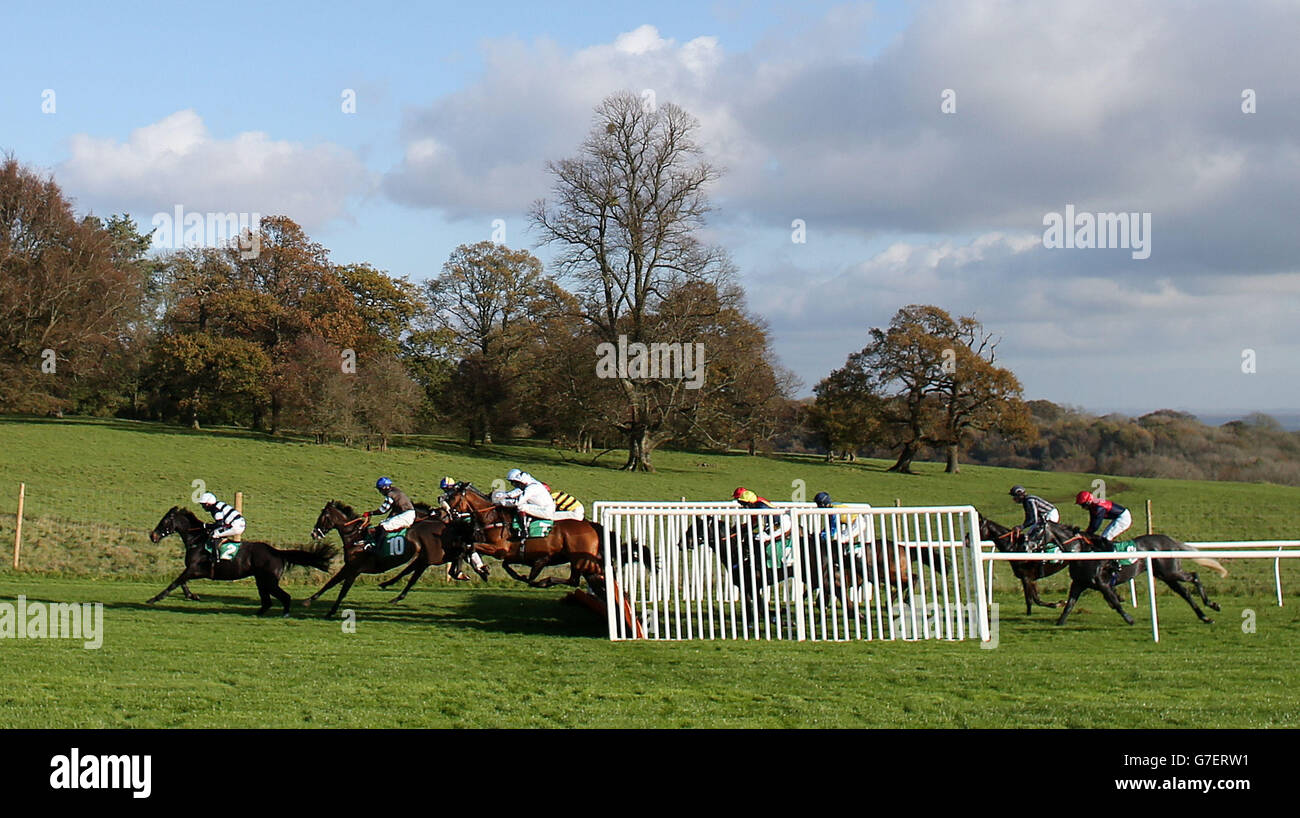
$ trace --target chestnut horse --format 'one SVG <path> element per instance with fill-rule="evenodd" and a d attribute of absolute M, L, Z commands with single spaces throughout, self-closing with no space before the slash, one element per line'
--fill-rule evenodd
<path fill-rule="evenodd" d="M 583 578 L 598 596 L 604 595 L 604 577 L 601 544 L 603 529 L 598 523 L 582 520 L 555 520 L 548 536 L 523 539 L 510 530 L 516 514 L 515 509 L 499 506 L 470 483 L 458 483 L 444 499 L 451 512 L 470 515 L 473 527 L 473 548 L 480 553 L 500 560 L 503 568 L 511 577 L 533 587 L 546 588 L 560 583 L 577 587 Z M 570 575 L 566 580 L 553 577 L 537 579 L 545 567 L 570 564 Z M 527 565 L 531 570 L 526 578 L 512 570 L 511 565 Z"/>
<path fill-rule="evenodd" d="M 449 563 L 448 574 L 453 578 L 463 577 L 458 567 L 460 559 L 467 553 L 468 533 L 455 524 L 449 525 L 434 517 L 425 516 L 407 528 L 401 552 L 388 554 L 381 544 L 367 550 L 363 535 L 370 514 L 357 516 L 351 507 L 331 499 L 321 511 L 312 532 L 313 541 L 321 539 L 332 530 L 338 530 L 344 546 L 344 566 L 303 603 L 308 606 L 336 584 L 342 582 L 343 586 L 327 616 L 333 616 L 358 576 L 363 573 L 376 574 L 390 570 L 410 560 L 410 564 L 399 574 L 379 586 L 385 588 L 408 574 L 413 574 L 404 589 L 391 602 L 400 602 L 429 566 Z M 429 511 L 427 506 L 417 506 L 417 513 Z"/>

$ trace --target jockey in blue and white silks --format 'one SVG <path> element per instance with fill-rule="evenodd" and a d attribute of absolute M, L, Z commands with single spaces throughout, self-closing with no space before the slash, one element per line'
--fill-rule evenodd
<path fill-rule="evenodd" d="M 1021 527 L 1022 532 L 1028 547 L 1036 551 L 1040 545 L 1040 539 L 1045 530 L 1045 522 L 1059 522 L 1059 511 L 1054 505 L 1038 496 L 1028 494 L 1024 486 L 1016 485 L 1011 488 L 1009 493 L 1014 501 L 1022 505 L 1025 513 L 1025 519 Z"/>

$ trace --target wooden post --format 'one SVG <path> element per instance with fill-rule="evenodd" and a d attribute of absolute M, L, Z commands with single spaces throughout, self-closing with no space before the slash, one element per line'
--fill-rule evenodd
<path fill-rule="evenodd" d="M 20 490 L 19 494 L 16 518 L 16 526 L 13 557 L 13 566 L 16 571 L 19 567 L 22 528 L 24 511 L 25 491 L 25 483 L 20 483 Z"/>
<path fill-rule="evenodd" d="M 1147 498 L 1146 503 L 1147 529 L 1147 534 L 1154 534 L 1152 514 L 1152 501 Z"/>
<path fill-rule="evenodd" d="M 895 506 L 897 507 L 901 507 L 901 499 L 899 498 L 895 498 Z"/>
<path fill-rule="evenodd" d="M 243 511 L 243 494 L 240 490 L 235 493 L 234 505 L 235 510 L 242 515 Z M 233 539 L 237 543 L 242 542 L 242 535 L 238 535 Z"/>

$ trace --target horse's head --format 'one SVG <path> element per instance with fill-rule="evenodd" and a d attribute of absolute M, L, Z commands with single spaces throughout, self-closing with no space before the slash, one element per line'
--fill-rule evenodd
<path fill-rule="evenodd" d="M 312 530 L 311 535 L 313 541 L 319 540 L 326 536 L 330 531 L 343 526 L 353 519 L 354 515 L 352 509 L 338 501 L 330 500 L 323 507 Z"/>
<path fill-rule="evenodd" d="M 491 499 L 479 492 L 471 483 L 463 482 L 458 484 L 446 494 L 446 502 L 449 509 L 453 512 L 459 514 L 471 514 L 489 511 L 493 506 Z"/>
<path fill-rule="evenodd" d="M 176 532 L 176 518 L 180 510 L 180 506 L 174 506 L 167 511 L 149 535 L 151 542 L 157 543 L 162 539 Z"/>

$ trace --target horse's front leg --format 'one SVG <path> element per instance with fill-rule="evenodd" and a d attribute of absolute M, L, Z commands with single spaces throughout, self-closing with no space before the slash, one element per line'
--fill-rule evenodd
<path fill-rule="evenodd" d="M 1075 579 L 1072 576 L 1072 580 L 1069 595 L 1061 614 L 1056 623 L 1058 626 L 1064 625 L 1082 593 L 1087 589 L 1088 585 Z"/>
<path fill-rule="evenodd" d="M 539 582 L 537 579 L 543 569 L 549 565 L 550 561 L 548 556 L 532 564 L 527 581 L 530 587 L 545 588 L 550 587 L 558 582 L 554 577 L 549 577 Z"/>
<path fill-rule="evenodd" d="M 193 601 L 200 601 L 200 597 L 192 592 L 189 588 L 187 582 L 183 581 L 180 586 L 186 599 Z"/>
<path fill-rule="evenodd" d="M 503 560 L 501 564 L 503 568 L 509 576 L 518 581 L 523 582 L 529 582 L 528 578 L 523 577 L 514 571 L 511 566 L 511 562 Z"/>
<path fill-rule="evenodd" d="M 1136 622 L 1124 609 L 1122 601 L 1118 595 L 1110 585 L 1103 581 L 1099 581 L 1094 587 L 1103 595 L 1109 605 L 1120 614 L 1127 624 L 1132 625 Z"/>
<path fill-rule="evenodd" d="M 187 579 L 194 578 L 198 578 L 192 566 L 187 566 L 175 580 L 161 592 L 147 600 L 147 604 L 153 604 L 164 598 L 179 586 L 185 583 Z"/>
<path fill-rule="evenodd" d="M 304 607 L 310 607 L 313 602 L 321 597 L 324 593 L 344 579 L 349 569 L 349 564 L 346 564 L 333 576 L 316 592 L 304 600 Z"/>

